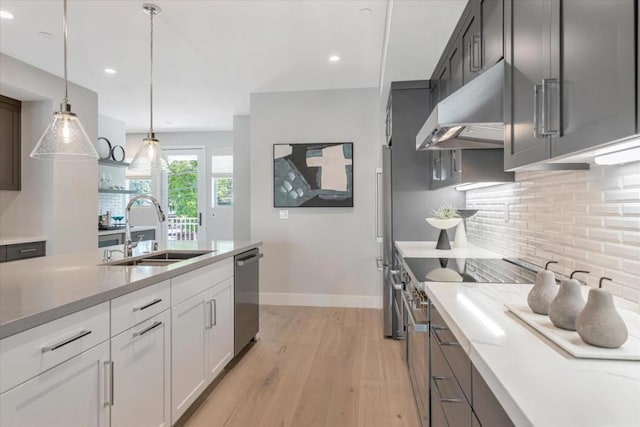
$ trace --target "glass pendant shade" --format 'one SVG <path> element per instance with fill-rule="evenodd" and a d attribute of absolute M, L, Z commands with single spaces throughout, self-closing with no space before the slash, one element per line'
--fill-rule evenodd
<path fill-rule="evenodd" d="M 152 171 L 160 171 L 165 172 L 169 171 L 169 163 L 166 156 L 160 147 L 157 139 L 153 137 L 148 137 L 143 139 L 142 145 L 133 159 L 129 166 L 129 170 L 135 174 L 144 175 L 150 175 Z"/>
<path fill-rule="evenodd" d="M 95 149 L 77 116 L 70 111 L 70 107 L 67 103 L 66 108 L 63 108 L 59 111 L 54 113 L 54 119 L 44 132 L 37 143 L 30 156 L 34 158 L 62 160 L 98 160 L 98 155 Z"/>

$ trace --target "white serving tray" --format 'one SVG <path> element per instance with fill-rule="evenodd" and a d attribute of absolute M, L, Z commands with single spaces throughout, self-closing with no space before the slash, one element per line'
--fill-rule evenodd
<path fill-rule="evenodd" d="M 505 303 L 508 310 L 538 332 L 556 344 L 575 358 L 603 359 L 612 360 L 631 360 L 640 361 L 640 315 L 626 309 L 618 308 L 619 313 L 625 322 L 629 333 L 628 339 L 621 347 L 614 349 L 601 348 L 585 343 L 576 331 L 570 331 L 558 328 L 554 326 L 548 316 L 534 313 L 526 304 Z"/>

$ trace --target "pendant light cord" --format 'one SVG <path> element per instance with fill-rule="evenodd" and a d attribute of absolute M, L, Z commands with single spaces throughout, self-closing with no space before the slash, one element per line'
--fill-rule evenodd
<path fill-rule="evenodd" d="M 63 13 L 63 21 L 64 43 L 64 70 L 65 90 L 65 94 L 64 101 L 65 107 L 68 103 L 68 83 L 67 60 L 67 39 L 68 35 L 67 18 L 67 0 L 64 0 Z"/>
<path fill-rule="evenodd" d="M 153 131 L 153 38 L 154 32 L 153 19 L 155 14 L 155 10 L 151 10 L 150 14 L 150 125 L 149 138 L 154 138 Z"/>

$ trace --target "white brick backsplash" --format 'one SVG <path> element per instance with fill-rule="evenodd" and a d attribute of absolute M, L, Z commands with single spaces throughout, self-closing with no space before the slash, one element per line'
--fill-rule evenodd
<path fill-rule="evenodd" d="M 541 265 L 550 258 L 561 263 L 553 270 L 568 275 L 572 270 L 579 269 L 592 271 L 588 277 L 579 277 L 591 286 L 597 286 L 599 277 L 606 275 L 613 278 L 614 282 L 605 286 L 618 296 L 635 301 L 640 297 L 640 167 L 636 163 L 620 166 L 594 166 L 590 171 L 538 171 L 516 172 L 516 182 L 467 192 L 467 208 L 480 210 L 477 215 L 467 221 L 467 232 L 470 240 L 479 245 Z M 509 204 L 510 221 L 504 222 L 504 204 Z"/>

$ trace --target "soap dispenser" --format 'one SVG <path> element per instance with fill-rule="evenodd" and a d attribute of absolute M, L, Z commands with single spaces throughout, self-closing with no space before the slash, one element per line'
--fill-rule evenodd
<path fill-rule="evenodd" d="M 549 311 L 549 306 L 558 293 L 558 287 L 556 283 L 554 271 L 548 270 L 549 264 L 557 264 L 557 261 L 550 261 L 545 264 L 545 269 L 540 271 L 536 274 L 535 283 L 528 295 L 527 302 L 532 311 L 538 314 L 547 315 Z"/>
<path fill-rule="evenodd" d="M 576 330 L 575 322 L 577 317 L 586 304 L 582 294 L 581 285 L 579 281 L 572 277 L 577 273 L 589 273 L 589 271 L 577 270 L 571 273 L 570 278 L 562 281 L 557 295 L 550 304 L 549 311 L 549 318 L 556 327 L 569 330 Z"/>
<path fill-rule="evenodd" d="M 605 279 L 610 281 L 613 279 L 606 277 L 602 277 L 599 282 L 599 288 L 590 290 L 586 305 L 579 315 L 576 320 L 576 329 L 582 340 L 588 344 L 600 347 L 609 348 L 617 348 L 623 345 L 626 341 L 628 337 L 628 331 L 624 321 L 617 311 L 612 296 L 610 292 L 602 288 L 602 283 Z"/>

